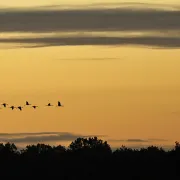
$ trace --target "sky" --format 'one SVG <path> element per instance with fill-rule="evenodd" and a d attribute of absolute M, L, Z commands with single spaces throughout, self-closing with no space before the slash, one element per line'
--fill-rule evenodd
<path fill-rule="evenodd" d="M 78 137 L 95 136 L 108 141 L 111 146 L 117 147 L 123 144 L 137 147 L 153 144 L 163 146 L 172 145 L 179 140 L 180 93 L 180 61 L 180 43 L 179 2 L 175 0 L 138 1 L 82 0 L 50 1 L 38 0 L 34 1 L 14 0 L 0 2 L 0 93 L 0 103 L 6 102 L 10 105 L 24 105 L 26 100 L 40 107 L 35 110 L 27 106 L 22 111 L 0 108 L 0 140 L 15 142 L 20 146 L 30 143 L 43 142 L 69 145 L 71 141 Z M 44 106 L 50 102 L 56 106 L 58 99 L 65 106 L 61 108 Z"/>

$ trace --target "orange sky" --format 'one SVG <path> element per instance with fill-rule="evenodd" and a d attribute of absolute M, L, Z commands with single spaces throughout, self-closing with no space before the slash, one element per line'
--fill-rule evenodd
<path fill-rule="evenodd" d="M 1 82 L 0 90 L 2 95 L 1 102 L 7 102 L 10 104 L 23 105 L 25 100 L 27 100 L 40 106 L 39 110 L 25 109 L 20 113 L 19 111 L 1 110 L 1 132 L 29 132 L 52 131 L 73 132 L 83 134 L 98 134 L 107 135 L 112 138 L 118 139 L 131 138 L 153 138 L 176 139 L 179 132 L 179 118 L 180 108 L 179 98 L 180 83 L 178 80 L 180 76 L 179 67 L 179 62 L 180 54 L 179 50 L 152 50 L 144 48 L 122 47 L 112 47 L 108 48 L 100 47 L 70 47 L 66 48 L 62 47 L 52 48 L 23 49 L 7 50 L 1 50 L 1 64 L 0 68 Z M 55 103 L 60 99 L 65 107 L 61 109 L 53 108 L 48 110 L 44 105 L 49 101 Z M 92 58 L 104 58 L 104 60 L 89 60 Z M 108 57 L 113 59 L 108 60 Z"/>
<path fill-rule="evenodd" d="M 21 112 L 17 110 L 13 111 L 9 109 L 0 109 L 0 116 L 1 122 L 0 133 L 29 132 L 43 132 L 47 131 L 70 132 L 88 135 L 88 134 L 107 135 L 106 139 L 146 139 L 150 138 L 165 139 L 172 141 L 178 140 L 180 123 L 179 119 L 180 113 L 180 70 L 180 49 L 153 49 L 145 47 L 135 46 L 66 46 L 62 47 L 57 47 L 0 49 L 0 103 L 5 102 L 14 105 L 23 105 L 27 100 L 41 107 L 35 110 L 28 108 Z M 59 99 L 64 105 L 63 109 L 43 107 L 48 102 L 56 103 Z"/>

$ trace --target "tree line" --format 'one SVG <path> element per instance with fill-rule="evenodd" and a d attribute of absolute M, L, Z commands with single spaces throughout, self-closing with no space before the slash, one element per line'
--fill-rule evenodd
<path fill-rule="evenodd" d="M 104 141 L 95 137 L 91 137 L 87 138 L 78 138 L 70 144 L 67 148 L 60 145 L 56 146 L 52 146 L 45 144 L 27 145 L 27 147 L 19 151 L 14 143 L 0 143 L 0 169 L 4 176 L 9 177 L 29 177 L 33 178 L 38 177 L 44 178 L 45 177 L 56 177 L 63 180 L 78 179 L 88 180 L 101 179 L 148 179 L 154 179 L 161 178 L 170 179 L 179 177 L 180 167 L 180 146 L 179 142 L 175 142 L 174 148 L 168 151 L 165 150 L 156 146 L 150 146 L 146 148 L 134 149 L 123 146 L 113 151 L 107 141 Z"/>

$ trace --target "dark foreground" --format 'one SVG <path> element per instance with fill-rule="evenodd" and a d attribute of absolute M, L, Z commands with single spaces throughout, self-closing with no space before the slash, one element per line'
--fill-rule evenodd
<path fill-rule="evenodd" d="M 54 147 L 44 144 L 40 144 L 28 146 L 23 150 L 19 152 L 14 144 L 6 143 L 8 144 L 0 144 L 0 169 L 2 177 L 16 177 L 35 178 L 55 177 L 64 180 L 82 180 L 96 180 L 107 179 L 111 180 L 118 179 L 146 180 L 165 179 L 180 179 L 180 144 L 176 142 L 174 149 L 167 152 L 160 148 L 152 146 L 138 150 L 129 149 L 123 146 L 112 153 L 110 146 L 105 142 L 95 137 L 93 138 L 79 138 L 70 144 L 68 148 L 59 145 Z"/>

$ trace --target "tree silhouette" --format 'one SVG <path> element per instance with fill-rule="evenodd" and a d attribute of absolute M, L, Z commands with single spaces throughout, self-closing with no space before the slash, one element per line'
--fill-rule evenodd
<path fill-rule="evenodd" d="M 0 154 L 4 154 L 2 155 L 9 154 L 13 154 L 18 153 L 17 150 L 17 148 L 14 143 L 8 143 L 10 142 L 6 143 L 5 146 L 2 142 L 0 145 Z"/>
<path fill-rule="evenodd" d="M 66 153 L 66 148 L 64 146 L 58 145 L 59 146 L 54 146 L 53 149 L 54 152 L 58 154 L 61 154 Z"/>
<path fill-rule="evenodd" d="M 176 141 L 175 144 L 175 151 L 180 151 L 180 143 Z"/>
<path fill-rule="evenodd" d="M 19 151 L 14 143 L 5 143 L 7 144 L 0 143 L 0 170 L 8 177 L 12 176 L 17 177 L 27 176 L 32 178 L 37 177 L 45 178 L 46 177 L 55 177 L 62 180 L 77 179 L 91 179 L 95 180 L 104 179 L 116 179 L 117 177 L 120 179 L 168 179 L 179 179 L 180 165 L 180 146 L 179 142 L 175 142 L 175 146 L 173 150 L 166 151 L 162 148 L 157 147 L 152 145 L 146 148 L 136 149 L 129 148 L 123 145 L 119 148 L 113 151 L 108 143 L 96 137 L 91 137 L 87 138 L 78 138 L 71 143 L 68 148 L 60 145 L 56 146 L 52 146 L 45 144 L 39 144 L 27 145 L 23 150 Z"/>
<path fill-rule="evenodd" d="M 97 154 L 97 153 L 102 155 L 107 154 L 111 154 L 112 152 L 112 151 L 109 144 L 108 145 L 107 141 L 104 142 L 103 140 L 99 139 L 96 137 L 90 137 L 88 138 L 78 138 L 73 142 L 70 144 L 69 149 L 74 152 L 89 153 Z"/>

